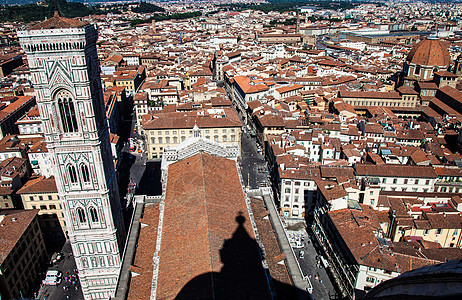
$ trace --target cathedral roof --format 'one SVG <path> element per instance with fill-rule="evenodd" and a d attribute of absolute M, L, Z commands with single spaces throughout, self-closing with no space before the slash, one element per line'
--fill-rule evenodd
<path fill-rule="evenodd" d="M 406 60 L 411 63 L 423 66 L 445 66 L 449 65 L 450 61 L 450 57 L 449 52 L 445 44 L 440 40 L 436 38 L 431 38 L 429 37 L 415 45 L 409 53 Z"/>
<path fill-rule="evenodd" d="M 54 16 L 51 18 L 45 20 L 30 27 L 29 30 L 51 29 L 66 28 L 78 28 L 86 26 L 89 23 L 81 21 L 80 20 L 67 18 L 60 16 L 58 12 L 55 12 Z"/>

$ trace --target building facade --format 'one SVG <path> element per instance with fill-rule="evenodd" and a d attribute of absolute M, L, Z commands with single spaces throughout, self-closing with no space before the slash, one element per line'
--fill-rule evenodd
<path fill-rule="evenodd" d="M 47 178 L 40 176 L 29 180 L 17 193 L 20 196 L 25 209 L 39 209 L 38 216 L 40 227 L 45 240 L 48 243 L 58 242 L 65 239 L 66 228 L 63 211 L 59 199 L 54 177 Z"/>
<path fill-rule="evenodd" d="M 183 142 L 188 138 L 193 136 L 195 125 L 199 126 L 200 135 L 216 143 L 233 145 L 237 144 L 240 152 L 241 130 L 242 125 L 235 111 L 229 108 L 222 109 L 202 110 L 197 112 L 185 113 L 180 112 L 168 113 L 161 113 L 154 115 L 152 119 L 147 119 L 143 126 L 144 133 L 145 133 L 148 156 L 151 159 L 161 159 L 165 149 L 168 149 L 176 146 Z"/>
<path fill-rule="evenodd" d="M 0 252 L 0 293 L 3 299 L 24 299 L 25 297 L 32 296 L 32 290 L 39 281 L 39 274 L 47 258 L 47 254 L 44 241 L 41 233 L 37 216 L 37 210 L 2 210 L 0 213 L 0 236 L 2 236 L 2 246 Z"/>
<path fill-rule="evenodd" d="M 125 236 L 121 212 L 120 203 L 110 144 L 108 126 L 103 104 L 99 63 L 96 50 L 97 32 L 94 26 L 80 21 L 61 17 L 56 12 L 55 16 L 18 33 L 21 44 L 27 54 L 45 136 L 56 178 L 56 184 L 63 211 L 67 229 L 79 274 L 83 293 L 85 299 L 108 299 L 114 294 L 120 267 L 120 258 Z"/>

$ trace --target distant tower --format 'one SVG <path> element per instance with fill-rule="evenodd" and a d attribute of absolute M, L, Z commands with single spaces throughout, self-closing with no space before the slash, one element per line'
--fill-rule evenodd
<path fill-rule="evenodd" d="M 156 23 L 154 19 L 152 21 L 152 30 L 155 35 L 156 33 Z"/>
<path fill-rule="evenodd" d="M 462 75 L 462 54 L 460 54 L 457 58 L 455 62 L 453 73 L 457 75 Z"/>
<path fill-rule="evenodd" d="M 297 9 L 296 14 L 297 19 L 296 20 L 296 32 L 297 34 L 300 33 L 300 20 L 299 9 Z"/>
<path fill-rule="evenodd" d="M 108 299 L 113 295 L 117 284 L 125 235 L 117 184 L 110 144 L 107 120 L 103 103 L 99 63 L 96 50 L 97 32 L 95 26 L 76 20 L 62 17 L 56 12 L 55 16 L 18 33 L 21 44 L 27 55 L 46 141 L 50 154 L 60 200 L 85 299 Z"/>

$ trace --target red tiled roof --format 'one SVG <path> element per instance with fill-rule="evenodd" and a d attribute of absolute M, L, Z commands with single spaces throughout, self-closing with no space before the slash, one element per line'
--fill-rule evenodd
<path fill-rule="evenodd" d="M 408 62 L 423 66 L 445 66 L 449 65 L 450 61 L 450 57 L 449 52 L 446 46 L 441 40 L 437 39 L 425 39 L 420 42 L 412 48 L 408 55 L 406 59 Z"/>
<path fill-rule="evenodd" d="M 223 108 L 225 116 L 217 118 L 212 115 L 199 115 L 194 111 L 190 113 L 183 112 L 163 113 L 156 114 L 154 118 L 143 124 L 143 128 L 146 130 L 165 129 L 192 129 L 196 123 L 199 128 L 209 128 L 232 127 L 238 127 L 242 126 L 241 122 L 237 114 L 233 108 Z"/>
<path fill-rule="evenodd" d="M 182 295 L 192 299 L 209 299 L 222 296 L 225 290 L 230 298 L 241 299 L 247 298 L 260 299 L 269 298 L 265 275 L 262 268 L 253 268 L 261 264 L 259 256 L 254 257 L 254 236 L 236 166 L 234 161 L 204 153 L 201 153 L 169 165 L 167 186 L 165 196 L 165 203 L 157 291 L 156 297 L 160 299 L 173 299 Z M 238 216 L 246 221 L 236 223 Z M 244 247 L 248 244 L 253 246 Z"/>
<path fill-rule="evenodd" d="M 23 194 L 44 193 L 48 193 L 52 192 L 57 193 L 57 189 L 55 180 L 54 176 L 47 178 L 46 178 L 42 176 L 29 180 L 18 192 L 17 190 L 17 194 Z"/>
<path fill-rule="evenodd" d="M 137 276 L 132 276 L 129 285 L 129 290 L 127 299 L 150 299 L 153 270 L 152 260 L 156 247 L 156 245 L 159 221 L 159 204 L 154 204 L 145 207 L 143 216 L 140 220 L 141 226 L 137 244 L 135 258 L 133 263 L 130 267 L 130 271 L 137 274 Z"/>
<path fill-rule="evenodd" d="M 26 230 L 30 224 L 36 216 L 39 210 L 23 210 L 19 211 L 1 211 L 0 215 L 4 216 L 0 220 L 0 264 L 2 264 Z"/>
<path fill-rule="evenodd" d="M 437 175 L 433 167 L 429 166 L 420 166 L 400 165 L 384 164 L 380 165 L 364 164 L 356 164 L 355 166 L 356 174 L 359 176 L 371 176 L 394 177 L 401 177 L 408 178 L 410 173 L 417 178 L 437 178 Z"/>

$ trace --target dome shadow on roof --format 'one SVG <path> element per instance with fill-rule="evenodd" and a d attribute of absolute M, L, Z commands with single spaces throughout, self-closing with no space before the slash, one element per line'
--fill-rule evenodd
<path fill-rule="evenodd" d="M 449 52 L 445 44 L 440 40 L 436 38 L 428 38 L 415 45 L 409 53 L 406 59 L 409 63 L 413 63 L 417 65 L 424 66 L 448 66 L 450 62 L 450 57 Z"/>

